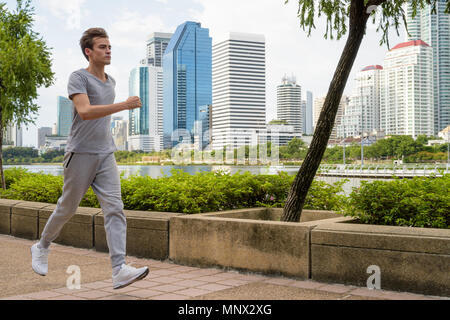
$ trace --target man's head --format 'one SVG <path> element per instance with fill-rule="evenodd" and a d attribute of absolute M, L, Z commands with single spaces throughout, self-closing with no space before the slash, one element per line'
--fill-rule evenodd
<path fill-rule="evenodd" d="M 111 62 L 111 47 L 108 36 L 105 30 L 101 28 L 90 28 L 84 32 L 82 37 L 80 40 L 80 45 L 83 53 L 87 60 L 91 62 L 98 63 L 102 63 L 108 66 Z"/>

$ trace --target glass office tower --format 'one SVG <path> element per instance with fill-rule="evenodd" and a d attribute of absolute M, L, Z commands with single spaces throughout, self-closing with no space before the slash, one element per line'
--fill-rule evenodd
<path fill-rule="evenodd" d="M 73 105 L 71 100 L 62 96 L 58 96 L 57 101 L 57 136 L 67 136 L 69 135 L 72 123 L 73 109 Z"/>
<path fill-rule="evenodd" d="M 172 140 L 172 134 L 178 129 L 185 129 L 190 133 L 191 139 L 190 143 L 194 143 L 194 135 L 199 134 L 196 130 L 196 121 L 205 123 L 204 119 L 208 117 L 209 107 L 212 102 L 212 39 L 209 35 L 209 29 L 202 28 L 200 23 L 188 21 L 178 26 L 167 47 L 163 57 L 163 82 L 164 100 L 163 117 L 164 149 L 175 147 L 180 141 L 177 136 Z M 203 133 L 208 128 L 202 128 L 202 144 L 203 148 L 209 144 L 208 135 Z"/>
<path fill-rule="evenodd" d="M 139 67 L 135 68 L 131 71 L 129 81 L 129 96 L 137 96 L 141 98 L 142 108 L 131 109 L 129 113 L 129 136 L 138 135 L 149 135 L 149 119 L 148 115 L 149 109 L 148 105 L 149 103 L 149 72 L 148 67 L 144 66 Z"/>

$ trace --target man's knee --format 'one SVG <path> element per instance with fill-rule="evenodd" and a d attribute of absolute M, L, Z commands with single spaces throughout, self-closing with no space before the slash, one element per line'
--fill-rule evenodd
<path fill-rule="evenodd" d="M 119 215 L 124 216 L 123 209 L 124 208 L 123 203 L 121 200 L 111 200 L 102 204 L 101 206 L 104 216 L 111 215 Z"/>

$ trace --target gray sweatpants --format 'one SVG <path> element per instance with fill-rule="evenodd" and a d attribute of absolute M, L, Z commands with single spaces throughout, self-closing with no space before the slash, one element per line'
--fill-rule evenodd
<path fill-rule="evenodd" d="M 120 180 L 117 165 L 115 160 L 114 153 L 104 154 L 97 154 L 75 153 L 67 152 L 64 156 L 64 183 L 62 195 L 58 200 L 56 207 L 49 219 L 41 235 L 40 245 L 46 248 L 50 246 L 50 243 L 56 239 L 65 223 L 69 221 L 76 211 L 82 198 L 91 186 L 99 201 L 104 217 L 104 223 L 111 261 L 113 268 L 125 263 L 126 245 L 126 220 L 123 210 L 123 204 L 121 196 Z"/>

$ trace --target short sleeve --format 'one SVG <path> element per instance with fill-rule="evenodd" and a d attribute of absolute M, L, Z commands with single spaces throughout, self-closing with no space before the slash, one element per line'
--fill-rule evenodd
<path fill-rule="evenodd" d="M 86 78 L 79 75 L 79 74 L 75 72 L 74 71 L 69 78 L 68 87 L 68 95 L 70 100 L 72 100 L 73 95 L 81 93 L 82 94 L 87 94 L 87 80 Z"/>

